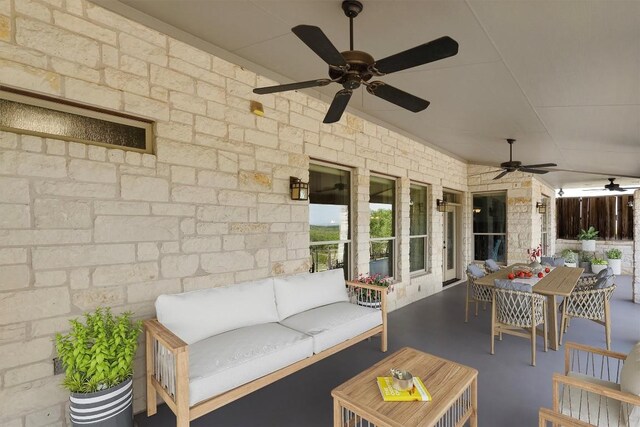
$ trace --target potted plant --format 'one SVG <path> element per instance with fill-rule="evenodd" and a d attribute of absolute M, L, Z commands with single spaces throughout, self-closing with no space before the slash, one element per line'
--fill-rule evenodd
<path fill-rule="evenodd" d="M 393 287 L 391 278 L 380 274 L 368 275 L 360 274 L 356 281 L 362 283 L 386 288 L 387 293 L 393 291 Z M 381 303 L 377 293 L 371 289 L 357 288 L 356 291 L 358 305 L 366 306 L 376 308 L 380 307 Z"/>
<path fill-rule="evenodd" d="M 607 260 L 600 258 L 595 257 L 592 261 L 591 264 L 591 268 L 593 273 L 596 274 L 603 270 L 607 268 Z"/>
<path fill-rule="evenodd" d="M 618 275 L 622 274 L 621 270 L 622 258 L 622 254 L 621 250 L 616 248 L 612 248 L 606 252 L 606 256 L 608 260 L 608 265 L 613 269 L 613 274 Z"/>
<path fill-rule="evenodd" d="M 581 241 L 582 245 L 582 251 L 594 252 L 596 249 L 596 242 L 595 240 L 599 232 L 591 225 L 587 230 L 581 229 L 577 237 Z"/>
<path fill-rule="evenodd" d="M 565 266 L 570 267 L 575 267 L 577 266 L 578 256 L 577 258 L 577 253 L 572 251 L 571 249 L 566 249 L 562 251 L 562 258 L 564 258 L 565 262 Z"/>
<path fill-rule="evenodd" d="M 56 348 L 65 370 L 65 376 L 62 385 L 71 392 L 70 401 L 70 418 L 73 427 L 98 426 L 129 427 L 133 426 L 132 409 L 132 390 L 133 362 L 137 347 L 137 339 L 141 329 L 141 323 L 132 321 L 130 312 L 114 316 L 109 309 L 98 308 L 95 312 L 85 314 L 84 324 L 76 319 L 70 321 L 71 330 L 68 334 L 56 334 Z"/>
<path fill-rule="evenodd" d="M 580 260 L 579 267 L 583 268 L 585 273 L 590 273 L 591 271 L 591 263 L 594 257 L 593 253 L 587 252 L 581 252 L 580 255 Z"/>

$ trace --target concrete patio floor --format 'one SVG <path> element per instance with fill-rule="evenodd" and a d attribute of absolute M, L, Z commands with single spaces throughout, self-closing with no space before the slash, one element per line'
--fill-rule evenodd
<path fill-rule="evenodd" d="M 389 314 L 389 353 L 380 353 L 378 338 L 363 342 L 356 345 L 192 422 L 191 427 L 299 426 L 316 427 L 332 425 L 332 407 L 331 390 L 335 387 L 401 347 L 408 346 L 476 368 L 479 372 L 479 426 L 488 427 L 537 426 L 538 407 L 551 407 L 551 373 L 563 371 L 564 350 L 543 352 L 541 339 L 538 340 L 537 367 L 530 366 L 530 344 L 528 340 L 506 335 L 502 341 L 496 341 L 496 355 L 490 355 L 490 310 L 480 312 L 479 317 L 471 317 L 468 324 L 464 324 L 464 294 L 466 285 L 462 283 Z M 617 288 L 612 298 L 612 350 L 627 353 L 634 343 L 640 340 L 640 306 L 631 302 L 631 276 L 621 276 L 616 279 Z M 588 320 L 574 319 L 564 340 L 605 348 L 604 328 Z M 137 425 L 158 427 L 175 426 L 175 418 L 168 408 L 162 404 L 157 415 L 148 419 L 144 413 L 136 416 Z"/>

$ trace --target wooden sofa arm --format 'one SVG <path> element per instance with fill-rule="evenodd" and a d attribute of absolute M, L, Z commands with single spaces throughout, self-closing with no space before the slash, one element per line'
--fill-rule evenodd
<path fill-rule="evenodd" d="M 560 384 L 567 386 L 579 388 L 588 392 L 590 392 L 622 402 L 637 406 L 640 406 L 640 396 L 601 385 L 596 383 L 588 382 L 579 378 L 566 376 L 555 372 L 552 377 L 554 401 L 554 409 L 557 409 L 559 393 L 559 388 Z"/>
<path fill-rule="evenodd" d="M 157 319 L 149 319 L 142 322 L 147 333 L 148 332 L 168 350 L 174 353 L 182 352 L 187 350 L 188 344 L 186 343 L 172 332 L 161 324 Z"/>
<path fill-rule="evenodd" d="M 565 427 L 593 427 L 593 425 L 580 420 L 576 419 L 564 414 L 556 412 L 550 409 L 541 407 L 539 410 L 539 427 L 547 427 L 547 423 L 553 423 L 552 425 L 557 425 Z"/>
<path fill-rule="evenodd" d="M 565 344 L 564 371 L 565 375 L 569 373 L 572 369 L 572 364 L 576 364 L 576 358 L 578 366 L 580 366 L 581 356 L 582 352 L 587 363 L 582 366 L 587 368 L 587 372 L 580 372 L 584 374 L 588 374 L 589 363 L 594 366 L 596 358 L 600 360 L 600 363 L 604 364 L 606 359 L 608 370 L 609 364 L 609 358 L 617 360 L 616 364 L 618 364 L 618 374 L 623 362 L 626 360 L 627 355 L 623 353 L 615 352 L 601 348 L 599 348 L 573 342 L 568 342 Z"/>

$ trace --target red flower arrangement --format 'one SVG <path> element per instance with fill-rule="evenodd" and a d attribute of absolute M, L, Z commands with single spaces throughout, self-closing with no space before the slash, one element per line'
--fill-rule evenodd
<path fill-rule="evenodd" d="M 527 252 L 531 261 L 534 262 L 538 260 L 538 258 L 542 256 L 542 248 L 540 243 L 536 248 L 532 248 L 527 250 Z"/>

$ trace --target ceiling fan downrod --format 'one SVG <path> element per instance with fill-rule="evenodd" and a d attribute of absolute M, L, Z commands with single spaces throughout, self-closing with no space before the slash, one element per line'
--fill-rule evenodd
<path fill-rule="evenodd" d="M 345 14 L 349 19 L 350 48 L 352 52 L 354 49 L 354 45 L 353 24 L 353 20 L 363 9 L 362 3 L 356 0 L 345 0 L 342 4 L 342 8 Z"/>

